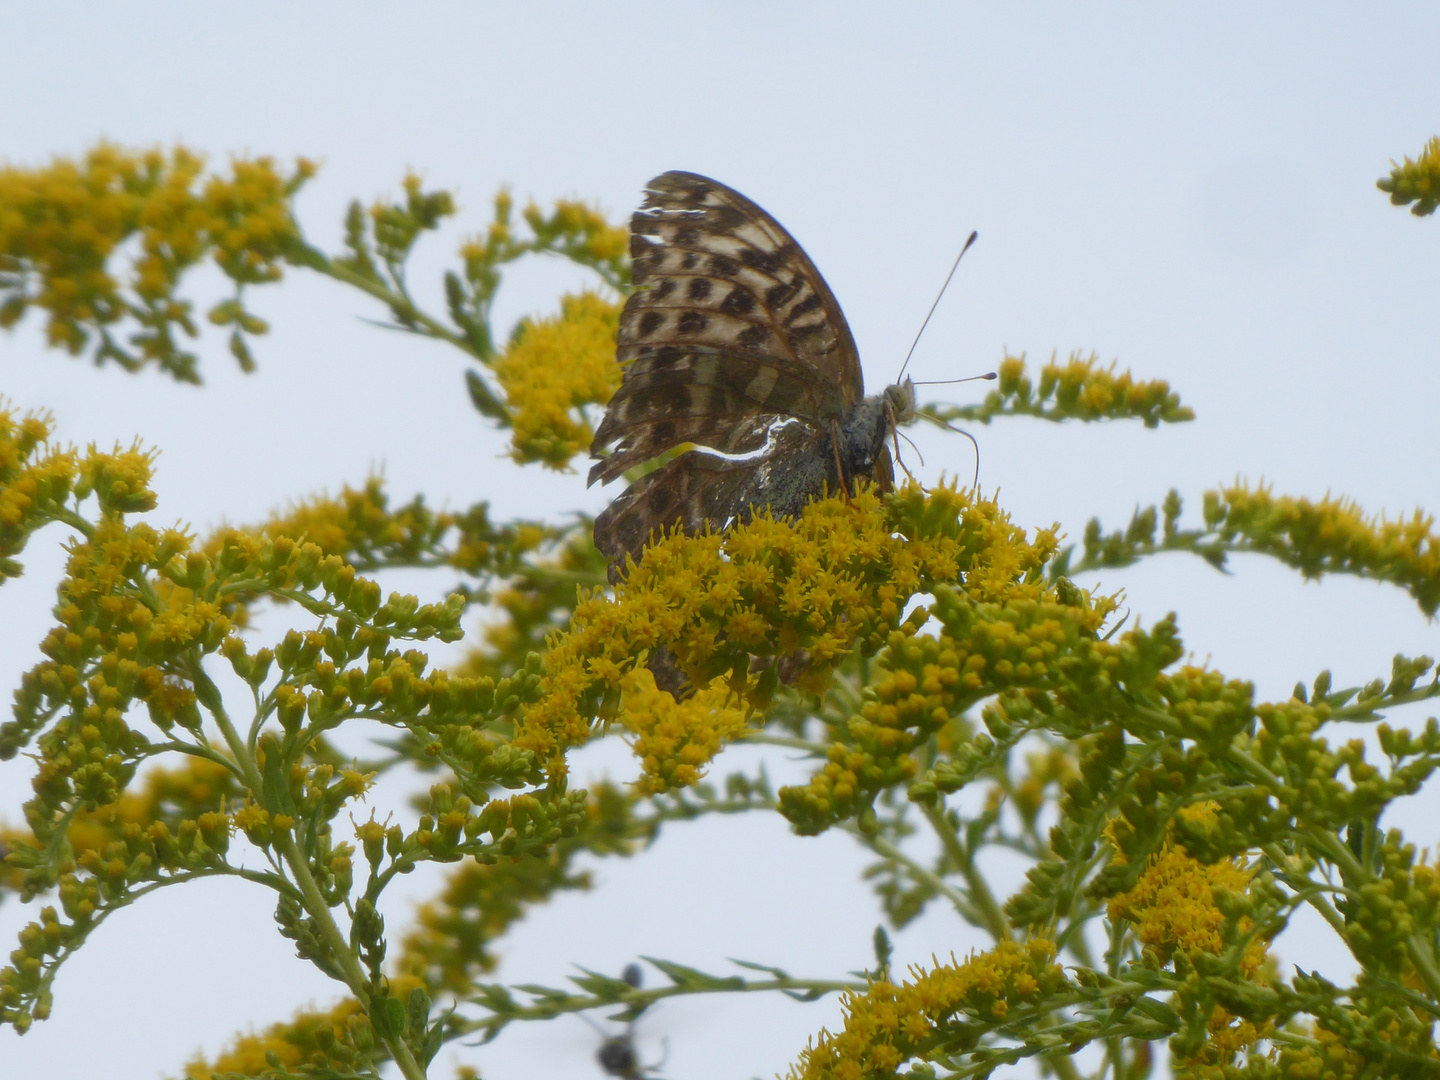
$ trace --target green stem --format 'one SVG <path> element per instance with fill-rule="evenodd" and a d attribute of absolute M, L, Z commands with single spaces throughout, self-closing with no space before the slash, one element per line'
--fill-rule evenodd
<path fill-rule="evenodd" d="M 949 901 L 967 921 L 976 921 L 977 909 L 966 896 L 944 881 L 941 877 L 915 861 L 894 845 L 879 835 L 866 835 L 857 828 L 851 827 L 847 831 L 863 844 L 885 859 L 900 863 L 911 876 L 924 882 Z"/>
<path fill-rule="evenodd" d="M 970 894 L 970 900 L 980 912 L 984 925 L 996 942 L 1012 939 L 1012 929 L 983 876 L 979 872 L 970 853 L 944 819 L 944 811 L 941 807 L 923 806 L 922 810 L 945 850 L 965 880 Z"/>
<path fill-rule="evenodd" d="M 71 527 L 88 539 L 92 538 L 94 534 L 94 527 L 91 522 L 79 515 L 63 508 L 57 508 L 53 515 L 53 519 Z"/>
<path fill-rule="evenodd" d="M 344 978 L 346 984 L 368 1015 L 371 1007 L 369 978 L 361 966 L 346 937 L 335 921 L 303 854 L 290 833 L 276 829 L 273 845 L 285 862 L 300 893 L 302 905 L 315 922 Z M 262 799 L 263 782 L 258 763 L 226 712 L 218 689 L 197 660 L 191 667 L 197 697 L 212 715 L 240 769 L 253 797 Z M 425 1080 L 426 1070 L 414 1057 L 402 1036 L 381 1037 L 405 1080 Z"/>
<path fill-rule="evenodd" d="M 1298 893 L 1303 893 L 1303 900 L 1318 912 L 1343 940 L 1345 924 L 1343 918 L 1318 888 L 1301 889 L 1297 886 L 1288 869 L 1290 858 L 1274 843 L 1261 846 L 1261 851 L 1274 862 L 1288 885 Z M 1306 876 L 1305 880 L 1313 886 L 1313 882 Z"/>
<path fill-rule="evenodd" d="M 804 739 L 788 736 L 784 736 L 763 732 L 746 733 L 743 740 L 746 744 L 759 745 L 767 745 L 803 751 L 818 756 L 824 756 L 828 750 L 826 746 Z"/>
<path fill-rule="evenodd" d="M 785 991 L 817 995 L 850 991 L 863 995 L 869 983 L 858 981 L 812 980 L 784 978 L 751 982 L 738 978 L 702 987 L 680 985 L 624 993 L 617 997 L 570 995 L 546 996 L 542 1003 L 500 1011 L 479 1019 L 458 1021 L 451 1030 L 457 1035 L 482 1034 L 482 1040 L 487 1042 L 511 1021 L 548 1021 L 560 1015 L 616 1006 L 645 1007 L 665 998 L 693 995 L 697 993 L 727 993 Z M 485 1005 L 486 1001 L 482 994 L 471 998 L 476 1004 Z"/>
<path fill-rule="evenodd" d="M 317 249 L 304 245 L 302 249 L 303 263 L 318 272 L 359 289 L 394 309 L 403 310 L 406 316 L 422 327 L 428 335 L 453 345 L 488 366 L 492 358 L 480 355 L 468 338 L 453 331 L 415 306 L 409 298 L 394 291 L 380 282 L 349 270 L 335 263 Z M 490 405 L 499 412 L 508 412 L 502 403 L 490 393 L 488 387 L 482 387 Z"/>
<path fill-rule="evenodd" d="M 238 780 L 244 780 L 242 772 L 233 761 L 208 747 L 188 743 L 172 738 L 165 742 L 152 744 L 146 756 L 157 756 L 165 752 L 173 752 L 199 758 L 220 766 L 230 773 Z"/>

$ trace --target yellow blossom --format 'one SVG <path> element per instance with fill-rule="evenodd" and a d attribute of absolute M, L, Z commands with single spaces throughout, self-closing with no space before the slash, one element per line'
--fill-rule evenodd
<path fill-rule="evenodd" d="M 0 283 L 0 328 L 14 325 L 31 306 L 48 312 L 48 343 L 77 354 L 98 337 L 97 362 L 114 361 L 131 370 L 154 362 L 185 381 L 197 381 L 194 356 L 180 347 L 177 335 L 197 336 L 190 303 L 175 294 L 183 273 L 209 254 L 238 286 L 278 279 L 280 263 L 300 235 L 289 210 L 293 194 L 315 169 L 302 159 L 288 178 L 267 158 L 234 160 L 229 177 L 204 175 L 204 158 L 180 145 L 167 154 L 157 149 L 133 151 L 103 141 L 78 160 L 58 158 L 42 168 L 0 167 L 0 269 L 10 269 Z M 218 324 L 235 324 L 231 348 L 244 367 L 251 362 L 239 335 L 265 332 L 264 323 L 245 312 L 236 298 L 218 304 L 209 317 Z M 130 241 L 137 241 L 128 268 L 113 264 Z M 111 328 L 128 318 L 137 330 L 120 336 Z"/>
<path fill-rule="evenodd" d="M 650 669 L 642 667 L 630 671 L 622 681 L 623 705 L 620 720 L 636 737 L 634 750 L 645 772 L 637 787 L 641 794 L 655 794 L 677 787 L 691 786 L 702 778 L 703 768 L 725 744 L 743 735 L 747 727 L 745 713 L 724 679 L 718 679 L 679 703 L 670 693 L 657 689 Z"/>
<path fill-rule="evenodd" d="M 1024 943 L 1004 940 L 988 952 L 973 954 L 963 962 L 910 969 L 911 979 L 897 985 L 887 980 L 876 980 L 864 994 L 847 993 L 841 1003 L 846 1015 L 843 1030 L 833 1034 L 824 1030 L 787 1074 L 788 1080 L 843 1080 L 850 1077 L 892 1077 L 907 1059 L 927 1060 L 927 1047 L 954 1026 L 967 1023 L 974 1032 L 1001 1026 L 1014 1009 L 1038 1003 L 1070 985 L 1056 959 L 1056 946 L 1049 940 L 1037 938 Z"/>
<path fill-rule="evenodd" d="M 1193 858 L 1182 846 L 1167 841 L 1150 859 L 1134 888 L 1109 900 L 1109 917 L 1134 922 L 1140 941 L 1166 963 L 1175 952 L 1219 954 L 1225 948 L 1221 932 L 1226 920 L 1215 900 L 1216 891 L 1245 894 L 1255 871 L 1234 858 L 1207 865 Z M 1193 822 L 1202 824 L 1213 821 L 1218 804 L 1207 802 L 1188 807 L 1181 814 Z M 1265 944 L 1255 941 L 1242 962 L 1242 969 L 1248 977 L 1257 971 L 1265 957 Z"/>
<path fill-rule="evenodd" d="M 520 462 L 539 461 L 555 469 L 565 468 L 574 455 L 589 446 L 594 434 L 578 411 L 582 406 L 608 403 L 620 383 L 620 371 L 614 360 L 615 337 L 618 327 L 619 305 L 588 292 L 563 298 L 559 317 L 524 321 L 507 351 L 495 361 L 494 372 L 505 392 L 513 425 L 511 457 Z"/>
<path fill-rule="evenodd" d="M 898 616 L 910 594 L 941 582 L 970 584 L 984 596 L 1038 597 L 1042 586 L 1019 579 L 1053 552 L 1053 537 L 1042 532 L 1033 544 L 989 501 L 975 501 L 947 486 L 927 494 L 908 486 L 883 500 L 864 489 L 852 499 L 817 500 L 794 522 L 761 515 L 720 535 L 668 535 L 653 543 L 611 597 L 599 592 L 580 596 L 569 629 L 548 642 L 544 695 L 525 711 L 516 742 L 546 758 L 589 739 L 593 720 L 602 714 L 617 671 L 630 671 L 654 649 L 668 647 L 692 682 L 702 686 L 727 673 L 748 707 L 763 707 L 769 695 L 762 666 L 752 665 L 752 657 L 784 657 L 805 650 L 801 686 L 812 692 L 822 691 L 834 667 L 857 649 L 872 654 L 900 630 Z"/>

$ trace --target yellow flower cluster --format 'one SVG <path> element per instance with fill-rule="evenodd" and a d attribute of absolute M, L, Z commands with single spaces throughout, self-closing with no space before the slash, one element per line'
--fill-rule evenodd
<path fill-rule="evenodd" d="M 719 679 L 682 701 L 676 701 L 671 694 L 656 687 L 654 677 L 648 668 L 640 667 L 625 673 L 621 688 L 626 707 L 622 720 L 636 738 L 634 753 L 642 762 L 644 774 L 637 786 L 637 794 L 647 795 L 696 784 L 703 775 L 703 768 L 727 743 L 742 736 L 747 728 L 746 715 L 725 679 Z"/>
<path fill-rule="evenodd" d="M 854 650 L 870 654 L 889 641 L 913 595 L 966 575 L 983 594 L 996 590 L 1021 566 L 1036 566 L 1053 547 L 1053 533 L 1029 543 L 994 504 L 943 486 L 927 494 L 912 484 L 882 502 L 870 489 L 853 498 L 814 501 L 797 520 L 777 520 L 763 514 L 720 535 L 667 535 L 651 545 L 610 597 L 599 591 L 580 597 L 569 629 L 548 642 L 543 696 L 524 714 L 516 742 L 550 760 L 551 771 L 563 770 L 563 751 L 589 739 L 593 719 L 610 720 L 632 707 L 623 695 L 624 677 L 658 649 L 669 648 L 693 684 L 703 687 L 728 674 L 730 689 L 750 708 L 766 704 L 775 685 L 777 664 L 752 671 L 752 657 L 789 657 L 803 651 L 809 663 L 800 685 L 819 692 L 836 666 Z M 633 730 L 645 730 L 653 721 L 632 717 L 624 722 Z M 687 746 L 714 744 L 714 732 Z M 923 613 L 906 623 L 908 635 L 923 619 Z"/>
<path fill-rule="evenodd" d="M 416 546 L 455 524 L 455 515 L 441 513 L 431 514 L 417 503 L 391 511 L 381 479 L 373 477 L 361 488 L 343 487 L 337 496 L 317 496 L 301 502 L 254 528 L 220 530 L 205 542 L 206 554 L 217 555 L 227 543 L 243 542 L 252 547 L 258 542 L 286 538 L 315 545 L 325 556 L 339 556 L 353 563 L 363 563 L 379 549 Z"/>
<path fill-rule="evenodd" d="M 963 1040 L 972 1044 L 983 1031 L 1003 1024 L 1013 1009 L 1041 1003 L 1047 997 L 1068 986 L 1054 943 L 1040 937 L 1025 942 L 1003 941 L 988 952 L 973 954 L 962 963 L 939 965 L 930 970 L 911 968 L 912 979 L 897 986 L 886 979 L 874 982 L 864 994 L 847 993 L 841 1003 L 846 1015 L 843 1031 L 833 1034 L 823 1030 L 787 1075 L 790 1080 L 863 1080 L 893 1077 L 906 1060 L 926 1057 L 926 1051 L 962 1025 L 971 1030 Z"/>
<path fill-rule="evenodd" d="M 32 305 L 49 312 L 47 335 L 51 344 L 79 355 L 96 332 L 102 338 L 97 360 L 113 359 L 131 368 L 154 361 L 182 379 L 195 380 L 192 358 L 175 347 L 173 328 L 195 337 L 190 304 L 174 295 L 182 273 L 209 254 L 237 286 L 275 280 L 280 276 L 279 262 L 299 234 L 290 212 L 290 198 L 316 167 L 302 158 L 291 176 L 283 176 L 270 158 L 234 161 L 230 178 L 204 175 L 204 158 L 181 146 L 167 154 L 157 149 L 133 151 L 103 142 L 77 161 L 59 157 L 43 168 L 0 167 L 0 326 L 13 326 Z M 210 312 L 212 320 L 247 333 L 262 333 L 266 327 L 231 299 Z M 133 237 L 139 247 L 123 283 L 111 257 Z M 109 329 L 129 316 L 140 328 L 130 339 L 135 354 L 113 338 Z"/>
<path fill-rule="evenodd" d="M 1302 498 L 1273 495 L 1268 488 L 1237 484 L 1206 493 L 1204 511 L 1206 524 L 1228 541 L 1240 536 L 1250 548 L 1272 554 L 1312 579 L 1326 573 L 1352 573 L 1391 582 L 1409 591 L 1428 616 L 1440 609 L 1440 537 L 1435 532 L 1433 518 L 1417 510 L 1408 517 L 1391 521 L 1383 515 L 1367 517 L 1353 500 L 1327 497 L 1317 502 Z"/>
<path fill-rule="evenodd" d="M 1341 1020 L 1348 1020 L 1348 1034 L 1337 1033 L 1320 1024 L 1300 1025 L 1300 1033 L 1315 1041 L 1313 1045 L 1287 1044 L 1275 1047 L 1271 1055 L 1279 1067 L 1277 1076 L 1299 1080 L 1377 1080 L 1382 1077 L 1432 1076 L 1440 1069 L 1440 1051 L 1435 1048 L 1429 1014 L 1416 1008 L 1418 1015 L 1401 1018 L 1394 1008 L 1383 1007 L 1370 1015 L 1355 1009 L 1336 1010 L 1327 1020 L 1339 1028 Z"/>
<path fill-rule="evenodd" d="M 148 867 L 173 869 L 200 862 L 193 844 L 199 833 L 201 819 L 205 820 L 204 836 L 216 834 L 226 800 L 236 797 L 241 789 L 231 772 L 219 763 L 192 757 L 181 768 L 148 770 L 140 790 L 127 792 L 113 803 L 97 809 L 76 811 L 64 834 L 78 865 L 125 878 L 138 859 Z M 11 872 L 0 866 L 0 895 L 9 888 L 21 892 L 24 900 L 38 883 L 23 881 L 24 876 L 18 866 Z M 0 833 L 0 841 L 12 852 L 36 845 L 34 834 L 9 830 Z M 81 886 L 71 877 L 62 886 L 73 891 Z"/>
<path fill-rule="evenodd" d="M 74 450 L 51 447 L 47 443 L 54 421 L 48 414 L 34 413 L 18 416 L 0 399 L 0 581 L 20 574 L 22 568 L 14 558 L 24 547 L 31 533 L 51 520 L 70 495 L 78 474 L 78 463 Z"/>
<path fill-rule="evenodd" d="M 1431 215 L 1440 204 L 1440 137 L 1432 137 L 1416 160 L 1406 157 L 1402 165 L 1393 165 L 1389 176 L 1377 181 L 1377 188 L 1390 194 L 1390 201 L 1397 206 L 1412 203 L 1411 212 L 1417 216 Z"/>
<path fill-rule="evenodd" d="M 1117 374 L 1115 362 L 1103 368 L 1096 354 L 1083 355 L 1073 352 L 1063 364 L 1053 359 L 1041 368 L 1038 381 L 1034 383 L 1026 372 L 1025 356 L 1006 356 L 998 369 L 999 383 L 981 407 L 958 414 L 984 421 L 1005 411 L 1055 420 L 1072 419 L 1089 420 L 1139 418 L 1150 428 L 1162 422 L 1183 422 L 1193 419 L 1193 410 L 1181 405 L 1178 397 L 1164 380 L 1137 380 L 1128 370 Z"/>
<path fill-rule="evenodd" d="M 1226 947 L 1221 932 L 1226 919 L 1215 900 L 1216 890 L 1242 895 L 1248 890 L 1254 872 L 1237 859 L 1227 859 L 1207 866 L 1194 858 L 1181 846 L 1168 842 L 1150 859 L 1134 888 L 1109 900 L 1109 918 L 1133 922 L 1140 941 L 1166 964 L 1176 952 L 1220 954 Z M 1206 802 L 1186 807 L 1180 813 L 1191 825 L 1212 826 L 1218 821 L 1218 803 Z M 1253 942 L 1242 963 L 1243 974 L 1253 976 L 1265 959 L 1265 943 Z"/>
<path fill-rule="evenodd" d="M 577 854 L 588 851 L 617 855 L 638 851 L 631 815 L 633 800 L 614 785 L 602 783 L 591 786 L 583 820 L 574 835 L 528 857 L 485 862 L 468 860 L 455 865 L 447 875 L 443 889 L 434 898 L 418 906 L 392 971 L 421 978 L 432 993 L 444 992 L 462 997 L 475 993 L 478 977 L 493 970 L 499 961 L 497 942 L 533 906 L 543 903 L 562 890 L 589 889 L 592 874 L 575 866 Z M 374 850 L 372 865 L 378 864 L 378 837 L 367 844 L 367 859 Z M 375 832 L 384 832 L 377 823 L 367 822 L 356 833 Z"/>
<path fill-rule="evenodd" d="M 215 1076 L 250 1076 L 273 1075 L 273 1070 L 353 1073 L 357 1064 L 367 1063 L 379 1042 L 369 1021 L 356 1000 L 347 998 L 328 1010 L 299 1011 L 289 1020 L 273 1025 L 261 1032 L 241 1035 L 211 1062 L 198 1055 L 185 1066 L 184 1080 L 210 1080 Z M 389 980 L 391 994 L 403 1000 L 420 982 L 413 977 L 399 976 Z"/>
<path fill-rule="evenodd" d="M 629 252 L 629 229 L 612 225 L 599 210 L 581 201 L 561 199 L 556 201 L 554 209 L 548 217 L 534 202 L 527 206 L 523 216 L 541 243 L 563 237 L 561 249 L 572 256 L 579 254 L 583 257 L 576 261 L 614 263 L 625 260 Z"/>
<path fill-rule="evenodd" d="M 495 375 L 504 389 L 513 424 L 511 457 L 522 463 L 538 461 L 554 469 L 566 469 L 573 455 L 589 448 L 594 433 L 579 411 L 586 405 L 604 405 L 619 386 L 621 373 L 614 361 L 619 306 L 595 294 L 587 292 L 562 298 L 560 315 L 545 319 L 522 321 L 508 349 L 494 362 Z"/>
<path fill-rule="evenodd" d="M 1227 920 L 1216 899 L 1217 893 L 1246 894 L 1255 871 L 1234 857 L 1207 865 L 1192 857 L 1181 845 L 1168 841 L 1149 860 L 1134 888 L 1109 900 L 1108 915 L 1113 920 L 1130 921 L 1146 950 L 1164 965 L 1176 954 L 1220 956 L 1227 948 L 1223 929 Z M 1236 1016 L 1215 1004 L 1208 1019 L 1208 1038 L 1199 1052 L 1186 1058 L 1192 1067 L 1229 1065 L 1237 1054 L 1255 1045 L 1269 1027 Z M 1249 943 L 1240 959 L 1239 973 L 1245 980 L 1265 983 L 1264 968 L 1268 955 L 1268 940 L 1257 939 Z M 1209 801 L 1185 807 L 1180 813 L 1188 825 L 1202 829 L 1217 827 L 1219 804 Z M 1252 924 L 1248 917 L 1242 917 L 1239 928 L 1245 932 Z"/>

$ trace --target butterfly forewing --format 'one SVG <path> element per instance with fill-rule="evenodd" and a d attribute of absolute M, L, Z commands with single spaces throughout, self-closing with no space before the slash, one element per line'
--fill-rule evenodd
<path fill-rule="evenodd" d="M 838 305 L 809 258 L 777 222 L 744 196 L 714 181 L 690 173 L 670 172 L 650 181 L 645 202 L 631 220 L 635 290 L 622 313 L 616 351 L 625 377 L 595 438 L 594 453 L 618 441 L 617 454 L 597 465 L 590 479 L 609 479 L 635 464 L 686 441 L 710 445 L 742 416 L 761 414 L 798 417 L 822 424 L 839 417 L 863 392 L 858 353 Z"/>

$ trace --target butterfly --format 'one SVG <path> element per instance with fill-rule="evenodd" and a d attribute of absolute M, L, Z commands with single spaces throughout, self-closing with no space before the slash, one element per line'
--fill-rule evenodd
<path fill-rule="evenodd" d="M 671 171 L 649 181 L 644 202 L 631 221 L 634 290 L 620 316 L 616 354 L 624 376 L 594 437 L 588 483 L 607 482 L 683 443 L 696 446 L 632 483 L 594 522 L 595 546 L 610 560 L 612 581 L 621 574 L 627 556 L 639 561 L 645 544 L 657 531 L 679 526 L 686 534 L 723 529 L 766 508 L 776 517 L 796 517 L 810 500 L 835 492 L 853 493 L 855 480 L 868 477 L 882 492 L 894 486 L 888 436 L 917 415 L 914 385 L 909 379 L 866 398 L 857 347 L 837 301 L 809 257 L 777 221 L 747 197 L 717 181 L 692 173 Z"/>

